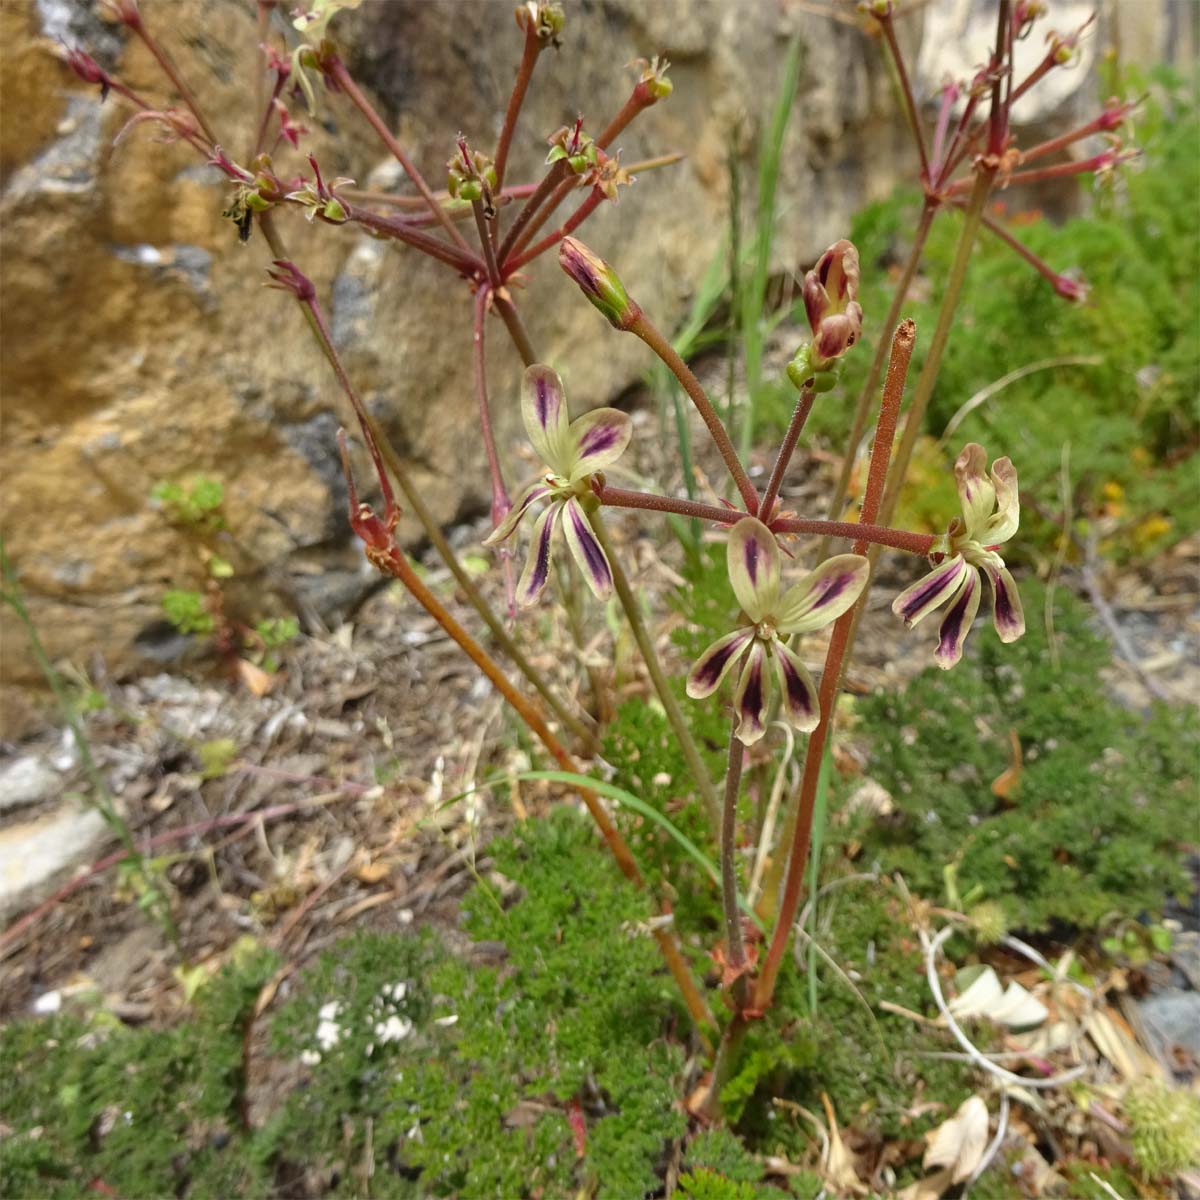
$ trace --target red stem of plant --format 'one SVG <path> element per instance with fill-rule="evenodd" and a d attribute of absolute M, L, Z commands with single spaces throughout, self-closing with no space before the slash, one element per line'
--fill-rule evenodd
<path fill-rule="evenodd" d="M 493 290 L 501 285 L 501 280 L 496 257 L 495 250 L 484 209 L 483 200 L 476 199 L 472 201 L 472 208 L 479 236 L 489 283 Z"/>
<path fill-rule="evenodd" d="M 820 686 L 821 718 L 809 741 L 798 799 L 799 815 L 792 844 L 781 902 L 771 941 L 755 990 L 754 1008 L 763 1011 L 771 1004 L 775 983 L 797 913 L 801 887 L 806 872 L 818 777 L 832 723 L 834 707 L 844 666 L 845 655 L 857 611 L 866 595 L 866 588 L 858 603 L 836 620 Z M 864 521 L 874 521 L 882 501 L 888 468 L 907 372 L 915 341 L 915 324 L 905 319 L 895 332 L 862 508 Z M 854 552 L 863 555 L 868 544 L 864 537 L 855 543 Z"/>
<path fill-rule="evenodd" d="M 378 232 L 409 244 L 426 254 L 468 275 L 487 276 L 487 267 L 483 260 L 468 248 L 465 254 L 456 248 L 414 227 L 412 223 L 398 217 L 389 217 L 344 201 L 343 205 L 349 219 Z"/>
<path fill-rule="evenodd" d="M 724 461 L 750 515 L 756 515 L 758 511 L 758 496 L 739 459 L 723 423 L 696 377 L 670 343 L 643 313 L 639 313 L 628 329 L 646 343 L 672 372 L 678 380 L 698 411 Z"/>
<path fill-rule="evenodd" d="M 511 143 L 519 113 L 543 44 L 537 33 L 535 21 L 529 20 L 525 30 L 525 43 L 519 68 L 509 100 L 497 147 L 494 163 L 497 181 L 497 192 L 502 188 Z"/>
<path fill-rule="evenodd" d="M 343 89 L 396 159 L 422 196 L 431 211 L 461 251 L 469 257 L 476 257 L 458 229 L 438 202 L 422 176 L 385 123 L 351 77 L 344 64 L 334 55 L 330 61 L 328 68 L 336 83 Z"/>
<path fill-rule="evenodd" d="M 564 172 L 571 172 L 566 160 L 560 159 L 553 164 L 517 215 L 497 251 L 497 257 L 501 263 L 506 262 L 512 255 L 522 234 L 537 211 L 545 202 L 563 178 Z M 568 182 L 570 187 L 576 186 L 573 174 Z M 536 230 L 537 226 L 529 231 L 529 237 Z"/>
<path fill-rule="evenodd" d="M 604 194 L 599 188 L 593 187 L 590 193 L 575 212 L 559 228 L 530 247 L 502 262 L 502 272 L 506 278 L 571 234 L 590 216 L 605 198 Z"/>
<path fill-rule="evenodd" d="M 403 552 L 388 557 L 388 568 L 487 678 L 533 733 L 564 771 L 582 775 L 579 764 L 553 734 L 536 708 L 514 688 L 497 664 L 448 611 L 414 571 Z M 701 1035 L 704 1026 L 713 1024 L 712 1015 L 687 966 L 672 933 L 658 928 L 655 937 Z M 637 888 L 644 888 L 644 881 L 625 840 L 612 822 L 598 797 L 589 789 L 580 786 L 579 793 L 622 872 Z"/>
<path fill-rule="evenodd" d="M 784 534 L 809 534 L 841 539 L 860 540 L 923 556 L 927 555 L 936 536 L 866 523 L 800 518 L 777 518 L 766 523 L 774 532 Z M 612 507 L 664 512 L 726 525 L 733 525 L 747 514 L 740 510 L 674 497 L 667 497 L 605 485 L 595 491 L 602 504 Z"/>
<path fill-rule="evenodd" d="M 773 469 L 759 506 L 759 513 L 769 521 L 785 475 L 796 445 L 810 413 L 815 399 L 815 391 L 806 387 L 799 395 L 795 409 L 782 443 L 779 449 Z"/>
<path fill-rule="evenodd" d="M 891 11 L 877 20 L 881 28 L 900 82 L 907 117 L 920 159 L 922 181 L 929 181 L 930 177 L 929 163 L 923 133 L 905 64 L 896 39 Z"/>
<path fill-rule="evenodd" d="M 1059 278 L 1059 273 L 1055 271 L 1043 260 L 1014 236 L 999 222 L 984 213 L 979 214 L 982 224 L 1032 266 L 1044 277 L 1054 284 Z"/>
<path fill-rule="evenodd" d="M 169 57 L 145 27 L 140 15 L 134 20 L 124 22 L 133 30 L 146 46 L 179 93 L 181 98 L 200 126 L 211 145 L 215 147 L 219 143 L 216 134 L 204 115 L 190 88 Z"/>
<path fill-rule="evenodd" d="M 474 310 L 473 350 L 476 389 L 480 415 L 480 423 L 492 484 L 492 512 L 493 526 L 498 525 L 511 508 L 511 501 L 504 482 L 493 433 L 487 388 L 485 348 L 485 326 L 487 307 L 490 288 L 481 284 L 476 294 Z"/>
<path fill-rule="evenodd" d="M 736 863 L 736 816 L 744 756 L 744 746 L 737 736 L 738 721 L 735 716 L 730 734 L 722 813 L 720 855 L 723 909 L 726 939 L 726 954 L 728 965 L 737 975 L 738 992 L 745 993 L 745 982 L 742 976 L 746 966 L 746 957 L 738 899 Z"/>

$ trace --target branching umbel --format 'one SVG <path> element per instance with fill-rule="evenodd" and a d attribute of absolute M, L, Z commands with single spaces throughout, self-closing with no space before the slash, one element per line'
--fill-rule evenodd
<path fill-rule="evenodd" d="M 864 6 L 894 64 L 922 166 L 925 206 L 855 417 L 840 482 L 832 489 L 827 518 L 785 511 L 780 495 L 813 407 L 838 402 L 842 363 L 863 335 L 859 253 L 845 238 L 831 246 L 804 277 L 803 300 L 811 332 L 786 367 L 797 401 L 761 495 L 704 387 L 610 265 L 573 236 L 638 170 L 670 164 L 674 155 L 623 168 L 615 142 L 632 120 L 671 94 L 664 61 L 641 62 L 628 100 L 594 137 L 581 119 L 548 135 L 549 153 L 540 179 L 508 183 L 513 134 L 547 46 L 560 44 L 566 22 L 557 4 L 531 0 L 516 9 L 523 47 L 493 155 L 459 135 L 447 137 L 447 187 L 435 191 L 350 72 L 330 34 L 330 20 L 359 0 L 312 0 L 292 23 L 305 39 L 291 54 L 269 43 L 270 0 L 260 0 L 261 69 L 243 129 L 217 131 L 132 0 L 108 0 L 109 11 L 148 46 L 183 108 L 159 107 L 75 48 L 66 57 L 77 76 L 135 107 L 134 121 L 160 124 L 226 177 L 232 190 L 228 213 L 244 241 L 257 229 L 271 249 L 271 284 L 291 294 L 334 372 L 348 425 L 357 426 L 372 463 L 383 515 L 358 498 L 343 433 L 338 440 L 350 490 L 350 523 L 376 568 L 400 581 L 492 684 L 553 759 L 568 772 L 597 747 L 591 719 L 550 685 L 462 567 L 399 458 L 346 375 L 313 286 L 285 245 L 278 218 L 301 212 L 313 227 L 348 226 L 406 246 L 442 265 L 461 289 L 464 347 L 470 338 L 480 436 L 487 455 L 493 529 L 486 544 L 500 547 L 511 614 L 545 600 L 555 546 L 563 541 L 589 592 L 620 605 L 688 769 L 679 789 L 704 806 L 720 853 L 724 939 L 708 949 L 722 969 L 719 985 L 732 1012 L 720 1028 L 686 958 L 663 896 L 653 932 L 703 1046 L 714 1054 L 708 1109 L 715 1116 L 744 1031 L 773 1004 L 807 869 L 819 770 L 832 736 L 837 697 L 878 552 L 884 547 L 929 559 L 929 570 L 893 600 L 893 610 L 909 627 L 942 609 L 934 661 L 947 670 L 957 662 L 986 590 L 1001 641 L 1019 638 L 1025 628 L 1019 598 L 1000 551 L 1019 529 L 1017 474 L 1006 457 L 991 463 L 976 443 L 962 448 L 954 467 L 961 507 L 940 536 L 892 527 L 891 520 L 950 329 L 977 230 L 996 226 L 983 207 L 991 190 L 1008 182 L 1113 168 L 1124 155 L 1117 147 L 1086 162 L 1016 169 L 1121 123 L 1126 106 L 1109 105 L 1095 122 L 1023 153 L 1012 145 L 1008 120 L 1013 100 L 1071 57 L 1080 34 L 1051 38 L 1047 59 L 1026 80 L 1013 80 L 1013 43 L 1028 35 L 1043 5 L 999 0 L 996 44 L 970 84 L 947 84 L 930 140 L 896 41 L 891 0 L 872 0 Z M 634 334 L 670 370 L 687 394 L 730 478 L 736 506 L 613 487 L 604 476 L 629 446 L 634 430 L 627 414 L 605 407 L 571 417 L 558 373 L 539 360 L 514 297 L 513 280 L 530 261 L 556 247 L 562 269 L 616 332 Z M 610 519 L 629 509 L 689 517 L 724 535 L 728 577 L 743 615 L 686 670 L 663 661 L 609 527 Z M 761 959 L 743 934 L 745 904 L 737 876 L 738 802 L 745 749 L 764 739 L 774 712 L 808 743 L 799 790 L 784 810 L 758 910 L 768 936 Z M 348 179 L 328 178 L 313 155 L 281 165 L 305 134 L 289 107 L 300 101 L 315 112 L 324 92 L 364 120 L 399 164 L 416 194 L 404 196 L 357 191 Z M 930 225 L 945 207 L 964 208 L 965 221 L 936 329 L 893 457 L 916 328 L 900 316 Z M 487 389 L 487 320 L 498 315 L 524 368 L 519 409 L 542 468 L 522 488 L 509 488 Z M 492 637 L 487 647 L 425 585 L 406 557 L 396 487 Z M 728 763 L 723 790 L 711 780 L 677 692 L 680 684 L 693 701 L 719 705 L 732 684 Z M 639 887 L 647 874 L 598 794 L 579 793 L 620 870 Z M 867 481 L 856 520 L 841 520 L 851 466 L 872 412 L 877 413 Z M 798 653 L 797 638 L 833 626 L 819 685 Z M 1007 229 L 994 228 L 1067 297 L 1080 299 L 1080 287 L 1030 255 Z M 798 535 L 820 536 L 823 547 L 807 571 L 795 569 L 787 543 Z M 529 547 L 515 583 L 508 555 L 522 525 L 532 526 Z M 252 146 L 245 162 L 229 156 L 233 138 Z M 830 539 L 850 543 L 842 554 L 824 555 Z M 573 196 L 579 201 L 570 216 L 550 221 Z M 505 656 L 523 682 L 512 680 L 495 656 Z"/>

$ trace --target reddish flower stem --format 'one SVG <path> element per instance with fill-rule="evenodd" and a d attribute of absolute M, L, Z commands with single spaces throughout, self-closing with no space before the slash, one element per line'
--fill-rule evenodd
<path fill-rule="evenodd" d="M 185 105 L 194 117 L 211 145 L 215 147 L 219 143 L 216 135 L 186 82 L 168 55 L 146 28 L 141 16 L 137 14 L 133 19 L 127 19 L 123 22 L 133 30 L 145 45 L 178 92 Z"/>
<path fill-rule="evenodd" d="M 583 775 L 580 765 L 554 735 L 536 708 L 514 688 L 501 669 L 478 642 L 463 628 L 417 575 L 402 552 L 388 556 L 387 567 L 493 685 L 564 771 Z M 704 1028 L 714 1024 L 713 1016 L 683 957 L 674 934 L 659 927 L 653 934 L 702 1039 Z M 612 821 L 599 798 L 592 790 L 581 786 L 578 791 L 620 870 L 637 888 L 644 889 L 645 884 L 627 843 Z"/>
<path fill-rule="evenodd" d="M 638 314 L 628 329 L 645 342 L 674 374 L 697 409 L 722 457 L 750 515 L 756 515 L 758 511 L 758 496 L 739 459 L 723 423 L 694 374 L 669 342 L 643 312 Z"/>
<path fill-rule="evenodd" d="M 396 217 L 389 217 L 352 204 L 343 199 L 342 203 L 349 219 L 377 232 L 404 242 L 428 255 L 453 267 L 467 275 L 477 275 L 482 278 L 487 276 L 487 267 L 483 260 L 469 249 L 464 254 L 456 248 L 418 229 L 409 221 Z"/>
<path fill-rule="evenodd" d="M 1018 239 L 1000 223 L 985 213 L 980 214 L 980 220 L 985 227 L 1013 250 L 1052 284 L 1056 284 L 1059 278 L 1059 273 L 1055 271 L 1043 260 Z"/>
<path fill-rule="evenodd" d="M 1057 164 L 1027 171 L 1017 172 L 1002 178 L 1003 186 L 1028 184 L 1098 171 L 1112 165 L 1119 158 L 1111 151 L 1106 151 L 1087 159 Z M 965 179 L 956 182 L 946 189 L 946 196 L 956 197 L 967 191 L 972 185 L 972 179 Z"/>
<path fill-rule="evenodd" d="M 862 523 L 799 518 L 777 518 L 767 523 L 773 531 L 780 534 L 811 534 L 840 539 L 857 539 L 922 556 L 927 555 L 935 539 L 933 535 Z M 670 497 L 613 487 L 606 484 L 596 489 L 596 494 L 604 505 L 617 508 L 628 508 L 670 513 L 725 525 L 733 525 L 746 515 L 743 511 L 682 498 Z"/>
<path fill-rule="evenodd" d="M 506 262 L 511 256 L 520 238 L 532 219 L 563 178 L 564 173 L 570 173 L 570 168 L 565 159 L 560 159 L 552 165 L 535 190 L 518 213 L 497 251 L 497 256 L 500 262 Z M 568 182 L 571 187 L 576 186 L 573 174 Z"/>
<path fill-rule="evenodd" d="M 568 236 L 591 215 L 605 198 L 604 194 L 598 187 L 593 187 L 592 191 L 568 220 L 556 230 L 532 246 L 502 262 L 502 272 L 506 278 Z"/>
<path fill-rule="evenodd" d="M 338 86 L 344 91 L 366 119 L 416 187 L 433 215 L 437 218 L 452 240 L 465 255 L 476 257 L 461 233 L 436 199 L 426 182 L 383 120 L 357 85 L 340 59 L 335 54 L 329 61 L 327 69 Z"/>
<path fill-rule="evenodd" d="M 351 384 L 335 348 L 322 312 L 314 297 L 308 300 L 297 294 L 297 303 L 314 337 L 331 367 L 357 419 L 369 429 L 387 467 L 417 518 L 425 534 L 450 571 L 462 593 L 484 623 L 501 650 L 535 689 L 562 724 L 591 752 L 596 746 L 596 737 L 584 724 L 554 693 L 546 680 L 511 637 L 457 557 L 420 492 L 414 485 L 389 438 L 364 406 Z M 277 259 L 287 261 L 287 248 L 275 227 L 274 214 L 269 211 L 258 216 L 259 227 Z"/>
<path fill-rule="evenodd" d="M 493 289 L 501 286 L 501 278 L 497 263 L 495 249 L 484 211 L 483 201 L 475 198 L 472 202 L 472 207 L 485 263 L 488 281 Z"/>
<path fill-rule="evenodd" d="M 811 411 L 815 398 L 815 391 L 806 387 L 799 395 L 794 412 L 778 452 L 767 486 L 760 503 L 759 511 L 769 521 L 785 475 L 799 437 Z"/>
<path fill-rule="evenodd" d="M 904 102 L 906 115 L 921 164 L 921 179 L 927 182 L 930 178 L 929 162 L 923 133 L 906 67 L 896 39 L 891 10 L 885 16 L 877 18 L 900 83 L 900 89 Z"/>
<path fill-rule="evenodd" d="M 511 501 L 505 485 L 494 439 L 487 388 L 485 348 L 485 322 L 490 288 L 482 284 L 476 293 L 474 309 L 473 351 L 476 389 L 480 416 L 480 425 L 492 483 L 492 518 L 494 527 L 500 524 L 511 508 Z"/>
<path fill-rule="evenodd" d="M 497 147 L 494 163 L 497 181 L 497 192 L 502 188 L 510 147 L 518 116 L 543 45 L 538 35 L 535 22 L 531 20 L 527 23 L 525 31 L 525 43 L 517 74 L 507 107 Z"/>
<path fill-rule="evenodd" d="M 833 718 L 833 714 L 856 610 L 865 603 L 866 588 L 858 602 L 835 622 L 820 687 L 821 718 L 809 741 L 798 799 L 798 818 L 792 843 L 782 898 L 770 945 L 755 988 L 754 1009 L 762 1011 L 769 1007 L 773 997 L 775 982 L 797 913 L 801 888 L 807 865 L 818 777 Z M 874 520 L 881 505 L 907 372 L 915 341 L 915 324 L 907 319 L 896 329 L 862 507 L 864 524 Z M 864 554 L 868 545 L 866 537 L 855 542 L 854 553 Z"/>

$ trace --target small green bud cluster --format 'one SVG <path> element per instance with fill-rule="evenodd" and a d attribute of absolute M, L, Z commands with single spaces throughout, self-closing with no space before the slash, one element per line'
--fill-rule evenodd
<path fill-rule="evenodd" d="M 486 195 L 493 194 L 497 186 L 497 177 L 492 157 L 480 151 L 470 151 L 464 139 L 460 139 L 456 152 L 447 163 L 448 175 L 448 190 L 452 198 L 471 202 L 484 199 Z"/>
<path fill-rule="evenodd" d="M 546 159 L 546 164 L 550 165 L 565 160 L 574 174 L 579 175 L 597 166 L 598 160 L 598 151 L 592 138 L 582 131 L 582 118 L 578 118 L 573 126 L 563 126 L 547 139 L 551 149 Z"/>

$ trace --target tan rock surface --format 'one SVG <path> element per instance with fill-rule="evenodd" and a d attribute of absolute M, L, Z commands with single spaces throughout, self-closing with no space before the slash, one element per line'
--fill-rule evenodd
<path fill-rule="evenodd" d="M 167 524 L 148 499 L 154 483 L 205 473 L 222 479 L 240 574 L 232 599 L 247 620 L 286 607 L 264 579 L 298 567 L 349 581 L 313 597 L 318 610 L 355 587 L 359 560 L 347 542 L 333 436 L 345 413 L 328 372 L 286 296 L 261 289 L 268 253 L 258 237 L 243 247 L 223 214 L 229 191 L 185 146 L 162 144 L 144 124 L 114 142 L 130 112 L 115 96 L 104 104 L 53 58 L 54 38 L 92 49 L 122 78 L 164 104 L 172 99 L 145 48 L 97 20 L 89 0 L 7 0 L 0 8 L 4 120 L 0 139 L 3 360 L 2 529 L 49 654 L 87 668 L 97 655 L 114 674 L 159 666 L 179 645 L 161 638 L 159 599 L 168 586 L 196 587 L 203 578 L 194 542 Z M 789 36 L 800 31 L 807 63 L 784 154 L 777 267 L 790 270 L 813 260 L 864 200 L 886 193 L 908 160 L 877 49 L 855 29 L 804 7 L 755 0 L 614 0 L 602 6 L 571 4 L 562 48 L 543 56 L 517 135 L 509 181 L 537 177 L 548 133 L 582 111 L 594 130 L 619 108 L 631 86 L 630 59 L 666 52 L 675 92 L 618 139 L 625 162 L 674 148 L 690 156 L 678 167 L 645 175 L 585 228 L 585 239 L 619 268 L 631 292 L 666 330 L 675 325 L 726 230 L 726 154 L 735 127 L 747 177 L 762 125 L 769 116 Z M 415 253 L 288 214 L 281 221 L 293 258 L 315 279 L 358 387 L 384 420 L 441 520 L 481 510 L 489 494 L 470 374 L 470 297 L 463 281 Z M 369 0 L 337 23 L 346 58 L 436 188 L 456 132 L 491 149 L 521 49 L 510 1 Z M 143 0 L 145 17 L 174 55 L 233 154 L 250 140 L 256 34 L 251 0 Z M 608 329 L 549 258 L 533 265 L 520 300 L 538 353 L 562 370 L 575 408 L 606 402 L 651 365 L 645 347 Z M 326 172 L 367 181 L 381 164 L 380 146 L 344 97 L 325 97 L 306 143 Z M 489 322 L 490 379 L 502 453 L 514 445 L 519 363 L 499 322 Z M 37 681 L 36 667 L 15 631 L 4 636 L 0 734 L 28 725 L 21 688 Z M 916 46 L 922 25 L 917 16 L 902 31 Z M 300 171 L 301 158 L 278 156 L 279 170 Z M 299 573 L 301 589 L 319 575 Z"/>

